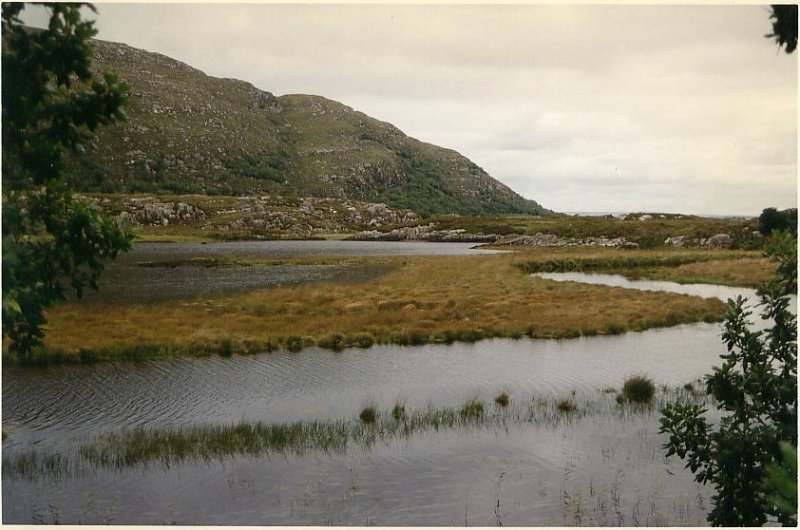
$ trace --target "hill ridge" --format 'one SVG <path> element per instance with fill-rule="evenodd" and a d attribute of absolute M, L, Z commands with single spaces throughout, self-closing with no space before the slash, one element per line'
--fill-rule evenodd
<path fill-rule="evenodd" d="M 458 152 L 410 137 L 391 123 L 380 121 L 339 101 L 313 94 L 288 94 L 277 96 L 241 79 L 212 77 L 192 66 L 163 54 L 143 50 L 123 43 L 93 40 L 95 51 L 93 67 L 97 73 L 111 71 L 130 86 L 126 122 L 100 129 L 83 153 L 71 159 L 70 183 L 83 192 L 146 193 L 201 193 L 213 195 L 274 195 L 343 198 L 387 204 L 395 208 L 408 208 L 420 214 L 460 214 L 549 213 L 534 201 L 525 199 Z"/>

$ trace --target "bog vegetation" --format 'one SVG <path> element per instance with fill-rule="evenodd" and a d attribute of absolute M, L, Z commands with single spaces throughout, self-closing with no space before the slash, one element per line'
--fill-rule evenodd
<path fill-rule="evenodd" d="M 47 347 L 41 354 L 42 361 L 75 362 L 108 359 L 131 359 L 173 354 L 254 353 L 282 348 L 293 351 L 316 345 L 336 350 L 346 347 L 367 347 L 377 343 L 416 345 L 434 342 L 474 341 L 491 337 L 565 338 L 613 334 L 699 321 L 717 321 L 725 307 L 721 301 L 662 292 L 648 292 L 575 283 L 558 283 L 528 276 L 524 270 L 533 255 L 513 255 L 381 258 L 390 271 L 374 280 L 356 284 L 331 282 L 283 287 L 183 301 L 175 300 L 142 304 L 93 302 L 63 304 L 51 310 Z"/>

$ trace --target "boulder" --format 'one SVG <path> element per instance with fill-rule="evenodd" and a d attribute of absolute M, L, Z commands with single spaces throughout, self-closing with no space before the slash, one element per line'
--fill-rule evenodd
<path fill-rule="evenodd" d="M 715 249 L 718 248 L 729 248 L 733 243 L 733 239 L 727 234 L 722 233 L 713 236 L 707 239 L 704 244 L 706 247 Z"/>
<path fill-rule="evenodd" d="M 683 248 L 685 245 L 685 236 L 681 235 L 681 236 L 668 237 L 664 242 L 664 245 L 676 248 Z"/>

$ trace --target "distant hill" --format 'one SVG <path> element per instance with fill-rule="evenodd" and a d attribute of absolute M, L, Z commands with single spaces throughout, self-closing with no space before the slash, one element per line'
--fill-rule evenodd
<path fill-rule="evenodd" d="M 437 213 L 480 214 L 520 213 L 535 214 L 549 213 L 536 202 L 522 198 L 459 153 L 410 138 L 391 124 L 381 122 L 342 104 L 319 96 L 301 95 L 275 96 L 240 80 L 214 78 L 169 57 L 116 43 L 95 40 L 94 68 L 99 72 L 114 72 L 131 87 L 126 122 L 101 129 L 83 153 L 71 159 L 71 184 L 83 192 L 199 193 L 221 195 L 253 195 L 264 194 L 339 198 L 385 203 L 396 208 L 408 208 L 424 215 Z"/>

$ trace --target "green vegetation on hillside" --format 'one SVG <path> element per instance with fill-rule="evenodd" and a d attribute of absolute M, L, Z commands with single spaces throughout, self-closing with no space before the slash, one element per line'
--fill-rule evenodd
<path fill-rule="evenodd" d="M 214 78 L 170 58 L 115 43 L 95 41 L 95 69 L 116 71 L 130 87 L 127 124 L 101 132 L 85 151 L 72 156 L 70 184 L 85 192 L 122 193 L 244 195 L 269 194 L 296 197 L 327 197 L 385 203 L 397 208 L 408 208 L 424 215 L 439 213 L 483 214 L 492 213 L 542 214 L 548 211 L 534 202 L 520 197 L 460 154 L 409 138 L 395 127 L 320 96 L 292 95 L 277 97 L 242 81 Z"/>

